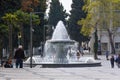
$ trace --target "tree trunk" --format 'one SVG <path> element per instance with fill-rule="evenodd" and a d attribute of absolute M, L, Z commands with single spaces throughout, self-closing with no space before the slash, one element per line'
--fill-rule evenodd
<path fill-rule="evenodd" d="M 0 44 L 1 44 L 0 49 L 0 55 L 1 63 L 1 67 L 3 64 L 3 58 L 2 47 L 2 41 L 3 39 L 1 37 Z"/>
<path fill-rule="evenodd" d="M 95 39 L 94 46 L 94 59 L 98 59 L 98 55 L 97 57 L 98 53 L 98 39 L 97 30 L 97 26 L 99 22 L 99 20 L 97 20 L 95 26 L 94 39 Z"/>
<path fill-rule="evenodd" d="M 116 52 L 115 51 L 114 42 L 113 44 L 112 34 L 110 30 L 108 29 L 107 29 L 109 37 L 110 44 L 112 49 L 110 50 L 112 50 L 111 53 L 111 54 L 115 54 Z"/>
<path fill-rule="evenodd" d="M 9 59 L 12 59 L 13 57 L 12 44 L 12 25 L 10 23 L 9 28 Z"/>
<path fill-rule="evenodd" d="M 97 27 L 95 30 L 94 36 L 95 40 L 94 45 L 94 59 L 98 59 L 97 55 L 98 49 L 98 40 L 97 31 Z"/>

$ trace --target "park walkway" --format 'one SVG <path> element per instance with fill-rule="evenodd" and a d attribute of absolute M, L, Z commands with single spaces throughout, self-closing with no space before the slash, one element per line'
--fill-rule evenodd
<path fill-rule="evenodd" d="M 116 67 L 112 69 L 110 66 L 110 62 L 106 60 L 104 56 L 98 56 L 101 58 L 102 66 L 98 67 L 82 67 L 78 68 L 80 67 L 70 68 L 40 68 L 36 67 L 34 68 L 24 67 L 23 69 L 9 68 L 10 69 L 6 68 L 0 68 L 0 80 L 120 80 L 120 69 L 115 66 Z"/>

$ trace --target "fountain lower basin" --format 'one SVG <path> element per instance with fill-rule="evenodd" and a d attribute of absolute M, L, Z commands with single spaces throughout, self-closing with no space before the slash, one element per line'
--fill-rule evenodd
<path fill-rule="evenodd" d="M 54 63 L 53 59 L 54 60 L 55 59 L 50 58 L 52 59 L 49 58 L 47 58 L 45 59 L 41 58 L 41 56 L 33 56 L 32 59 L 32 66 L 34 67 L 39 65 L 40 69 L 41 67 L 44 68 L 53 68 L 68 67 L 94 67 L 101 66 L 101 62 L 99 60 L 95 60 L 91 57 L 81 57 L 78 61 L 77 58 L 75 59 L 69 59 L 69 63 Z M 24 63 L 24 65 L 29 66 L 30 66 L 30 58 L 28 58 Z"/>

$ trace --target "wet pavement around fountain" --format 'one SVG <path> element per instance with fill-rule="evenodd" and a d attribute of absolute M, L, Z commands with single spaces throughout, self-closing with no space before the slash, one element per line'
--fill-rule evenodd
<path fill-rule="evenodd" d="M 104 55 L 100 56 L 99 56 L 102 66 L 96 67 L 75 67 L 69 68 L 71 67 L 67 68 L 39 68 L 39 66 L 33 67 L 35 68 L 24 67 L 23 69 L 9 68 L 4 68 L 0 67 L 0 80 L 119 80 L 120 78 L 119 73 L 120 75 L 120 70 L 115 64 L 115 67 L 113 68 L 110 67 L 110 61 L 106 59 Z M 88 55 L 83 55 L 86 56 L 90 56 Z"/>

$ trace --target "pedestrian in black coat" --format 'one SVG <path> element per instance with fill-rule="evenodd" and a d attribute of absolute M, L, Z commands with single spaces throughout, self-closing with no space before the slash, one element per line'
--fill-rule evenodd
<path fill-rule="evenodd" d="M 112 68 L 114 68 L 114 64 L 115 58 L 114 60 L 114 55 L 112 55 L 110 59 L 111 67 Z"/>
<path fill-rule="evenodd" d="M 118 54 L 118 56 L 115 61 L 119 69 L 120 67 L 120 54 Z"/>
<path fill-rule="evenodd" d="M 24 51 L 22 47 L 23 46 L 19 46 L 19 47 L 15 52 L 15 53 L 14 59 L 16 59 L 16 68 L 21 67 L 19 68 L 23 68 L 23 59 L 25 59 Z"/>

